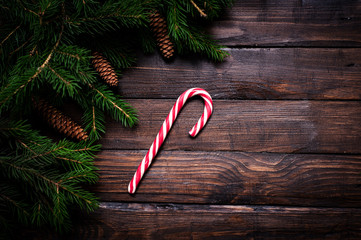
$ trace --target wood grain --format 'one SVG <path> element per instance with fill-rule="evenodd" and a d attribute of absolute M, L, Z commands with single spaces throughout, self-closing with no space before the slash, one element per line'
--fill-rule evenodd
<path fill-rule="evenodd" d="M 222 19 L 213 24 L 210 29 L 210 33 L 223 44 L 229 46 L 333 46 L 361 46 L 360 32 L 361 20 L 361 8 L 360 1 L 350 0 L 329 0 L 325 1 L 313 0 L 300 1 L 298 0 L 292 0 L 288 1 L 276 0 L 265 1 L 261 0 L 238 0 Z"/>
<path fill-rule="evenodd" d="M 238 101 L 220 100 L 214 101 L 214 112 L 202 132 L 194 139 L 188 136 L 188 132 L 195 123 L 203 111 L 203 103 L 201 99 L 190 99 L 178 117 L 163 146 L 163 150 L 186 150 L 262 152 L 303 153 L 349 153 L 356 154 L 361 153 L 361 102 L 357 101 Z M 148 149 L 153 141 L 175 100 L 141 99 L 129 99 L 128 101 L 139 111 L 139 125 L 131 129 L 122 127 L 120 123 L 108 122 L 107 127 L 107 133 L 102 140 L 103 149 Z"/>
<path fill-rule="evenodd" d="M 203 152 L 163 151 L 157 156 L 150 169 L 143 179 L 135 195 L 128 195 L 127 187 L 138 165 L 147 151 L 107 151 L 100 152 L 96 165 L 100 170 L 100 182 L 91 189 L 104 201 L 152 202 L 192 203 L 213 204 L 232 204 L 281 205 L 332 207 L 361 207 L 361 156 L 294 154 L 278 154 L 227 152 Z"/>
<path fill-rule="evenodd" d="M 86 239 L 90 240 L 111 239 L 218 239 L 361 239 L 361 210 L 350 208 L 300 208 L 269 206 L 244 206 L 204 205 L 156 204 L 123 203 L 102 203 L 99 209 L 91 216 L 78 215 L 78 224 L 74 226 L 74 233 L 59 237 L 49 235 L 47 239 Z M 33 236 L 28 235 L 21 239 L 37 239 Z"/>
<path fill-rule="evenodd" d="M 88 215 L 76 212 L 72 217 L 74 224 L 73 233 L 57 235 L 50 229 L 25 231 L 19 226 L 19 239 L 87 239 L 91 240 L 110 239 L 305 239 L 361 239 L 361 6 L 361 0 L 237 0 L 232 9 L 206 29 L 231 53 L 224 63 L 215 64 L 196 56 L 178 57 L 167 63 L 157 54 L 140 56 L 136 66 L 124 71 L 117 90 L 139 113 L 139 125 L 130 130 L 107 118 L 107 133 L 101 141 L 103 148 L 95 162 L 99 170 L 100 182 L 87 188 L 98 195 L 102 202 L 98 210 Z M 192 100 L 185 106 L 149 171 L 144 177 L 135 196 L 127 194 L 127 185 L 176 99 L 181 93 L 191 87 L 203 87 L 214 97 L 214 113 L 204 130 L 194 140 L 186 134 L 203 111 L 203 103 L 200 98 Z M 72 107 L 70 111 L 80 118 L 80 111 Z"/>
<path fill-rule="evenodd" d="M 177 98 L 181 90 L 194 87 L 201 87 L 207 90 L 216 99 L 300 99 L 361 100 L 361 48 L 355 48 L 268 48 L 247 48 L 245 49 L 228 49 L 230 55 L 223 64 L 215 64 L 197 58 L 197 60 L 178 57 L 171 63 L 167 63 L 157 54 L 140 57 L 136 67 L 126 71 L 120 82 L 119 89 L 121 95 L 127 98 Z"/>

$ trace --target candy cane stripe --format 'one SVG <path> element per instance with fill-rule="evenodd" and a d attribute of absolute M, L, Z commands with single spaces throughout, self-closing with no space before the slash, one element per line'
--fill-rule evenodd
<path fill-rule="evenodd" d="M 167 134 L 166 125 L 166 121 L 164 121 L 163 126 L 162 137 L 163 135 L 162 142 L 163 144 L 163 140 L 164 141 Z"/>
<path fill-rule="evenodd" d="M 150 166 L 158 151 L 165 139 L 178 115 L 182 108 L 185 104 L 188 99 L 196 95 L 200 95 L 204 100 L 205 105 L 203 114 L 197 122 L 188 133 L 194 138 L 201 130 L 204 127 L 211 115 L 213 110 L 213 104 L 211 96 L 204 89 L 198 88 L 193 88 L 186 91 L 180 95 L 168 114 L 150 148 L 140 164 L 128 186 L 128 192 L 132 194 L 135 193 L 137 187 L 141 179 Z"/>

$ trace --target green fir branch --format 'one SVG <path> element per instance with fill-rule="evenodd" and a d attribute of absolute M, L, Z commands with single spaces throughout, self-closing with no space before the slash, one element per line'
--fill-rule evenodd
<path fill-rule="evenodd" d="M 97 34 L 102 34 L 109 31 L 113 31 L 122 27 L 131 28 L 140 28 L 145 26 L 146 22 L 146 18 L 147 8 L 143 1 L 138 1 L 125 0 L 121 1 L 107 1 L 102 4 L 98 4 L 98 8 L 94 8 L 94 11 L 88 13 L 87 17 L 79 17 L 79 15 L 71 16 L 67 16 L 65 22 L 70 31 L 74 34 L 79 34 L 84 33 L 96 35 Z"/>
<path fill-rule="evenodd" d="M 0 173 L 3 180 L 3 184 L 9 182 L 16 182 L 21 183 L 21 188 L 33 190 L 25 192 L 28 197 L 23 209 L 30 216 L 26 217 L 18 211 L 18 215 L 28 218 L 28 221 L 41 225 L 47 222 L 51 222 L 54 227 L 61 230 L 68 225 L 63 222 L 70 222 L 70 217 L 68 209 L 70 203 L 78 205 L 79 207 L 90 211 L 95 209 L 98 205 L 97 198 L 91 193 L 81 188 L 79 184 L 86 182 L 93 183 L 98 179 L 98 175 L 95 171 L 96 169 L 93 164 L 94 152 L 99 150 L 99 146 L 95 145 L 91 142 L 74 143 L 69 141 L 64 140 L 54 143 L 49 139 L 38 134 L 38 132 L 33 130 L 30 125 L 23 122 L 10 122 L 6 120 L 0 120 L 0 126 L 1 132 L 0 139 L 3 145 L 5 140 L 10 140 L 6 137 L 11 135 L 10 141 L 18 143 L 18 145 L 7 142 L 9 148 L 0 155 Z M 0 201 L 8 201 L 13 198 L 8 198 L 4 199 L 5 194 L 0 191 Z M 12 203 L 16 205 L 19 202 L 14 200 Z M 29 154 L 24 154 L 25 150 Z M 73 162 L 68 160 L 73 158 Z M 33 210 L 38 208 L 38 212 Z"/>
<path fill-rule="evenodd" d="M 169 24 L 168 28 L 170 37 L 175 41 L 176 48 L 179 52 L 184 54 L 188 51 L 195 53 L 202 54 L 215 61 L 223 61 L 228 54 L 226 51 L 222 50 L 222 46 L 215 43 L 215 41 L 205 34 L 201 32 L 201 29 L 193 26 L 189 26 L 187 16 L 183 12 L 185 11 L 182 6 L 180 6 L 176 3 L 168 8 L 167 16 L 168 16 L 167 20 Z"/>
<path fill-rule="evenodd" d="M 221 62 L 228 54 L 209 36 L 203 32 L 204 23 L 210 22 L 220 15 L 225 7 L 229 7 L 233 0 L 101 0 L 74 0 L 70 1 L 56 0 L 28 1 L 21 0 L 3 1 L 0 11 L 2 22 L 0 26 L 0 180 L 0 228 L 16 226 L 20 223 L 33 226 L 51 226 L 58 231 L 68 230 L 71 225 L 71 210 L 73 206 L 92 212 L 99 205 L 95 195 L 81 187 L 85 184 L 95 183 L 98 178 L 97 169 L 94 165 L 95 152 L 100 151 L 100 146 L 95 143 L 105 131 L 105 113 L 126 126 L 133 126 L 138 122 L 136 111 L 117 94 L 97 78 L 97 73 L 92 66 L 92 52 L 97 51 L 104 54 L 118 74 L 136 63 L 136 57 L 139 47 L 146 53 L 154 52 L 157 46 L 149 25 L 149 16 L 155 9 L 166 16 L 170 38 L 179 54 L 191 53 Z M 65 139 L 55 142 L 47 137 L 40 135 L 25 119 L 33 119 L 32 99 L 45 95 L 59 105 L 70 100 L 74 101 L 82 107 L 84 125 L 89 134 L 89 140 L 76 143 Z M 0 237 L 9 233 L 1 231 Z"/>
<path fill-rule="evenodd" d="M 76 72 L 81 71 L 88 70 L 89 66 L 89 62 L 91 59 L 91 55 L 90 50 L 89 50 L 77 45 L 74 45 L 62 44 L 55 50 L 53 58 L 53 61 L 64 66 L 65 68 L 73 70 Z"/>
<path fill-rule="evenodd" d="M 105 116 L 103 112 L 103 111 L 96 106 L 92 103 L 92 104 L 83 105 L 84 112 L 83 117 L 83 121 L 85 126 L 85 130 L 89 133 L 89 136 L 90 140 L 96 140 L 100 139 L 101 135 L 101 134 L 105 133 Z"/>
<path fill-rule="evenodd" d="M 134 65 L 136 62 L 136 55 L 135 55 L 133 47 L 128 43 L 122 43 L 122 41 L 118 41 L 120 42 L 116 44 L 113 43 L 118 40 L 117 39 L 109 37 L 109 39 L 100 41 L 96 44 L 96 49 L 104 55 L 117 70 L 125 69 L 130 67 Z M 108 40 L 110 39 L 111 41 Z"/>
<path fill-rule="evenodd" d="M 4 39 L 0 42 L 0 46 L 2 46 L 4 43 L 5 42 L 19 29 L 21 25 L 16 26 L 5 38 L 2 38 Z"/>
<path fill-rule="evenodd" d="M 17 78 L 16 79 L 14 75 L 12 81 L 10 81 L 6 87 L 0 92 L 0 114 L 7 102 L 12 99 L 13 96 L 18 94 L 22 92 L 22 90 L 26 90 L 26 88 L 33 80 L 37 78 L 40 73 L 42 72 L 49 62 L 54 52 L 58 46 L 60 42 L 63 31 L 63 26 L 62 29 L 59 35 L 55 44 L 48 55 L 47 56 L 44 62 L 36 69 L 29 69 L 26 73 L 24 78 L 24 76 Z"/>
<path fill-rule="evenodd" d="M 137 116 L 134 109 L 129 105 L 118 97 L 110 90 L 106 86 L 98 84 L 99 85 L 89 85 L 90 89 L 92 90 L 93 98 L 94 103 L 101 109 L 111 115 L 113 119 L 121 122 L 124 126 L 128 126 L 130 127 L 134 126 L 137 122 Z"/>
<path fill-rule="evenodd" d="M 5 202 L 5 205 L 10 208 L 14 211 L 17 212 L 17 216 L 24 216 L 26 217 L 22 218 L 17 219 L 25 224 L 29 223 L 28 222 L 28 218 L 30 215 L 27 208 L 28 208 L 27 204 L 21 199 L 21 195 L 16 187 L 12 185 L 7 184 L 7 186 L 4 183 L 0 184 L 0 202 Z"/>
<path fill-rule="evenodd" d="M 79 80 L 72 75 L 72 74 L 68 72 L 63 68 L 55 65 L 54 68 L 49 64 L 46 68 L 46 71 L 43 72 L 44 76 L 43 77 L 56 92 L 60 94 L 61 97 L 69 96 L 71 97 L 78 92 L 81 88 Z"/>

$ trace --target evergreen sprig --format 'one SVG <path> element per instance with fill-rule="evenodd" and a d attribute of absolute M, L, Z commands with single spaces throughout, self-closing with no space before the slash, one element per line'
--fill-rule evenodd
<path fill-rule="evenodd" d="M 166 18 L 170 40 L 174 43 L 176 52 L 181 55 L 191 53 L 206 57 L 214 61 L 221 61 L 229 54 L 205 33 L 204 26 L 222 14 L 223 9 L 230 6 L 234 0 L 72 0 L 44 0 L 40 1 L 24 0 L 2 0 L 0 8 L 0 170 L 0 229 L 8 229 L 19 222 L 23 224 L 33 226 L 49 225 L 60 231 L 69 229 L 71 220 L 70 209 L 72 205 L 90 211 L 94 210 L 98 204 L 95 196 L 81 187 L 83 184 L 94 183 L 97 179 L 96 169 L 93 164 L 94 154 L 101 146 L 94 144 L 105 132 L 105 113 L 123 125 L 131 127 L 137 123 L 137 115 L 135 110 L 101 80 L 91 65 L 93 51 L 102 52 L 114 68 L 119 77 L 124 69 L 131 67 L 136 63 L 136 56 L 139 48 L 148 54 L 156 49 L 157 44 L 149 25 L 149 16 L 156 11 L 160 13 Z M 32 100 L 40 96 L 58 106 L 71 100 L 83 109 L 83 125 L 89 136 L 88 141 L 76 143 L 65 139 L 57 142 L 39 134 L 32 122 L 25 119 L 33 119 L 34 111 Z M 0 237 L 8 232 L 1 230 Z"/>
<path fill-rule="evenodd" d="M 99 178 L 93 163 L 94 153 L 100 149 L 100 145 L 94 145 L 91 141 L 76 143 L 67 140 L 63 140 L 55 143 L 47 137 L 42 136 L 36 131 L 29 124 L 24 121 L 17 121 L 17 122 L 0 119 L 0 142 L 1 146 L 0 161 L 0 175 L 2 180 L 0 190 L 0 206 L 7 206 L 1 209 L 0 223 L 6 223 L 5 219 L 11 220 L 15 224 L 17 220 L 22 223 L 40 226 L 44 224 L 49 224 L 59 230 L 69 229 L 71 220 L 67 210 L 74 204 L 88 211 L 94 210 L 98 205 L 97 198 L 91 193 L 81 188 L 81 183 L 94 183 Z M 15 220 L 13 212 L 17 213 Z"/>
<path fill-rule="evenodd" d="M 232 5 L 233 1 L 229 0 L 217 1 L 218 0 L 201 1 L 191 0 L 187 1 L 171 0 L 167 0 L 163 10 L 167 17 L 169 33 L 172 40 L 174 40 L 177 49 L 179 53 L 184 54 L 191 52 L 198 54 L 204 55 L 216 62 L 223 61 L 228 55 L 227 51 L 222 50 L 222 46 L 218 45 L 203 29 L 202 24 L 198 24 L 196 23 L 210 21 L 219 16 L 223 9 Z"/>

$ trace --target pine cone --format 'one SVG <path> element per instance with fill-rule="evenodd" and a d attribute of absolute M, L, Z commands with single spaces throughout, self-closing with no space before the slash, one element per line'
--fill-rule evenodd
<path fill-rule="evenodd" d="M 118 78 L 115 71 L 114 70 L 110 63 L 102 54 L 98 52 L 94 52 L 93 55 L 92 63 L 95 69 L 99 74 L 101 78 L 105 81 L 105 83 L 112 87 L 113 87 L 117 86 L 118 82 Z"/>
<path fill-rule="evenodd" d="M 33 97 L 33 102 L 35 109 L 39 111 L 42 115 L 45 120 L 54 128 L 58 130 L 61 133 L 67 136 L 80 141 L 83 140 L 87 140 L 88 136 L 86 132 L 76 123 L 69 117 L 65 115 L 60 111 L 54 107 L 49 104 L 49 103 L 42 99 L 36 99 L 36 101 Z"/>
<path fill-rule="evenodd" d="M 157 12 L 155 12 L 150 15 L 150 26 L 157 40 L 157 43 L 164 57 L 168 59 L 172 57 L 174 53 L 174 46 L 169 37 L 167 29 L 167 24 L 164 18 Z"/>

